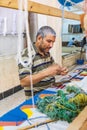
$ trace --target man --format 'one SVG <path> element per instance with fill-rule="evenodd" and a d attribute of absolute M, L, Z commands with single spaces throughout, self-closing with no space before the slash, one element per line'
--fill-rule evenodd
<path fill-rule="evenodd" d="M 68 73 L 67 72 L 68 70 L 64 67 L 62 67 L 55 63 L 52 57 L 49 52 L 50 49 L 52 48 L 56 38 L 56 34 L 54 30 L 50 27 L 48 26 L 44 26 L 42 27 L 41 27 L 37 33 L 36 37 L 36 41 L 34 45 L 33 45 L 35 52 L 35 56 L 33 58 L 32 67 L 30 67 L 29 65 L 26 67 L 24 67 L 20 62 L 18 66 L 19 66 L 19 74 L 21 86 L 23 86 L 25 91 L 26 99 L 28 99 L 30 95 L 31 91 L 29 90 L 31 90 L 30 85 L 31 87 L 31 82 L 30 69 L 32 68 L 32 79 L 34 91 L 36 89 L 38 91 L 45 88 L 49 87 L 55 82 L 55 78 L 54 76 L 58 74 L 64 75 Z M 28 56 L 27 51 L 27 49 L 24 50 L 22 55 L 24 60 L 25 60 L 26 63 L 28 59 L 27 54 Z"/>
<path fill-rule="evenodd" d="M 82 42 L 82 46 L 81 44 L 82 48 L 84 48 L 84 52 L 85 51 L 87 50 L 87 34 L 83 37 Z"/>
<path fill-rule="evenodd" d="M 74 46 L 75 38 L 73 37 L 69 42 L 67 46 L 70 47 Z"/>

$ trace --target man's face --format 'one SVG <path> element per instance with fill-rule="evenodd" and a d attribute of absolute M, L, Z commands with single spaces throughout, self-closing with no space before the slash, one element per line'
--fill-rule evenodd
<path fill-rule="evenodd" d="M 50 34 L 48 35 L 47 36 L 43 38 L 41 37 L 40 41 L 39 42 L 39 46 L 38 47 L 41 52 L 45 54 L 48 52 L 50 52 L 48 51 L 52 48 L 55 41 L 55 39 L 56 37 Z"/>

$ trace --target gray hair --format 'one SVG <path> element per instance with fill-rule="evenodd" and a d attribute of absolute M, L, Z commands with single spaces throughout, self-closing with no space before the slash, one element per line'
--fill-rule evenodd
<path fill-rule="evenodd" d="M 43 37 L 41 38 L 43 38 L 49 34 L 50 34 L 56 37 L 56 33 L 53 28 L 52 28 L 49 26 L 44 26 L 40 28 L 37 33 L 36 38 L 40 35 Z"/>

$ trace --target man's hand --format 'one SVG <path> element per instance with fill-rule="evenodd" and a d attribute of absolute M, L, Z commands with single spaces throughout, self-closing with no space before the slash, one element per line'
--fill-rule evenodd
<path fill-rule="evenodd" d="M 62 67 L 61 69 L 61 73 L 59 74 L 63 75 L 66 75 L 68 73 L 68 69 L 66 67 Z"/>
<path fill-rule="evenodd" d="M 61 68 L 58 64 L 54 64 L 48 67 L 48 68 L 43 70 L 46 75 L 49 76 L 53 76 L 61 73 Z"/>
<path fill-rule="evenodd" d="M 49 66 L 47 69 L 43 70 L 46 75 L 48 76 L 52 76 L 60 74 L 61 75 L 66 75 L 68 73 L 68 69 L 65 67 L 61 67 L 57 64 L 52 64 L 54 65 Z"/>

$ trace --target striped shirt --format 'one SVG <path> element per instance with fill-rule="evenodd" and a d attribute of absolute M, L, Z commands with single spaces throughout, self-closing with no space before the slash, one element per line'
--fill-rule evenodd
<path fill-rule="evenodd" d="M 32 50 L 32 57 L 33 57 L 32 62 L 32 68 L 29 64 L 27 67 L 25 67 L 20 63 L 18 64 L 19 70 L 19 75 L 20 79 L 22 79 L 28 75 L 30 74 L 30 69 L 32 69 L 32 74 L 36 74 L 41 71 L 45 69 L 54 63 L 54 61 L 51 55 L 49 54 L 51 53 L 48 53 L 44 56 L 43 56 L 39 53 L 38 52 L 37 47 L 36 49 L 35 45 L 33 45 L 35 53 L 35 56 L 33 56 L 34 55 Z M 55 83 L 55 78 L 52 76 L 48 77 L 47 77 L 42 80 L 39 82 L 33 85 L 34 89 L 38 91 L 40 90 L 40 88 L 42 89 L 47 87 L 45 86 L 48 86 L 52 84 L 54 81 Z M 22 53 L 22 59 L 24 63 L 27 63 L 28 61 L 28 57 L 29 59 L 28 55 L 28 51 L 27 48 L 25 48 Z M 30 90 L 30 87 L 24 87 L 26 97 L 27 96 L 31 94 L 29 94 Z"/>

